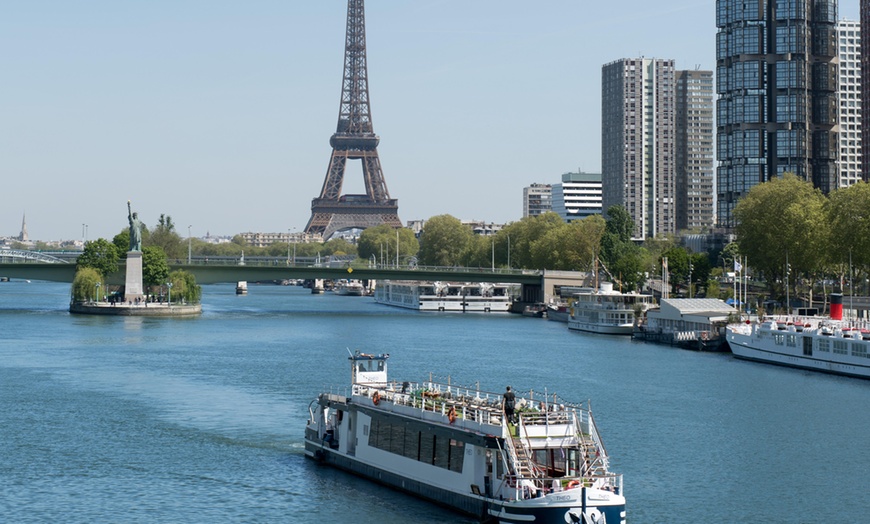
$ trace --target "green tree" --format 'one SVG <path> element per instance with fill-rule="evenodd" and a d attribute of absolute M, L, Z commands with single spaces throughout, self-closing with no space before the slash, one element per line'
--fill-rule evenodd
<path fill-rule="evenodd" d="M 175 226 L 170 215 L 161 214 L 158 220 L 158 224 L 150 234 L 147 243 L 143 237 L 143 246 L 153 246 L 161 248 L 167 257 L 174 259 L 186 258 L 187 247 L 175 230 Z"/>
<path fill-rule="evenodd" d="M 514 267 L 530 269 L 540 269 L 541 258 L 541 251 L 534 252 L 532 248 L 533 243 L 542 239 L 551 231 L 562 227 L 565 223 L 557 213 L 548 212 L 534 217 L 525 217 L 521 220 L 510 224 L 504 228 L 500 234 L 509 235 L 511 240 L 511 265 Z"/>
<path fill-rule="evenodd" d="M 94 269 L 102 276 L 107 276 L 118 271 L 119 255 L 115 246 L 105 239 L 101 238 L 93 241 L 87 242 L 82 253 L 77 259 L 76 266 L 78 270 L 88 267 Z"/>
<path fill-rule="evenodd" d="M 386 224 L 365 229 L 361 234 L 357 245 L 358 257 L 368 260 L 373 257 L 380 262 L 383 256 L 383 262 L 395 262 L 395 257 L 398 231 L 398 248 L 400 261 L 405 260 L 411 256 L 417 255 L 419 250 L 419 243 L 413 231 L 406 228 L 395 228 Z"/>
<path fill-rule="evenodd" d="M 171 297 L 174 302 L 182 301 L 188 303 L 195 304 L 201 302 L 201 286 L 196 284 L 195 276 L 191 273 L 183 270 L 175 270 L 168 275 L 168 282 L 172 282 L 172 290 Z"/>
<path fill-rule="evenodd" d="M 160 286 L 166 283 L 169 275 L 169 268 L 166 255 L 160 247 L 154 246 L 143 247 L 142 256 L 142 267 L 143 284 L 147 286 Z"/>
<path fill-rule="evenodd" d="M 850 254 L 853 266 L 866 273 L 870 268 L 870 184 L 863 182 L 859 182 L 851 186 L 834 191 L 830 196 L 827 203 L 827 212 L 832 231 L 848 232 L 848 235 L 831 236 L 832 244 L 829 250 L 831 260 L 845 267 L 850 263 Z M 842 241 L 848 239 L 846 243 Z"/>
<path fill-rule="evenodd" d="M 786 258 L 791 267 L 791 282 L 795 282 L 800 275 L 810 275 L 820 270 L 827 261 L 827 251 L 830 245 L 830 230 L 825 210 L 825 196 L 809 182 L 801 179 L 792 174 L 787 173 L 782 177 L 754 186 L 738 203 L 734 210 L 734 215 L 737 222 L 736 232 L 740 240 L 740 252 L 748 257 L 748 262 L 754 269 L 762 271 L 773 294 L 775 282 L 781 282 L 785 274 Z"/>
<path fill-rule="evenodd" d="M 420 241 L 420 262 L 425 265 L 444 266 L 453 266 L 461 264 L 463 255 L 469 250 L 473 237 L 473 233 L 470 227 L 462 224 L 460 220 L 449 215 L 439 215 L 429 219 L 424 225 Z"/>
<path fill-rule="evenodd" d="M 356 246 L 344 238 L 337 237 L 329 240 L 323 244 L 322 251 L 322 255 L 332 255 L 337 256 L 350 255 L 354 255 L 358 252 Z"/>
<path fill-rule="evenodd" d="M 130 244 L 130 237 L 129 228 L 124 228 L 123 230 L 113 237 L 112 244 L 115 246 L 118 253 L 121 258 L 125 258 L 129 248 Z"/>
<path fill-rule="evenodd" d="M 98 270 L 92 267 L 83 266 L 78 268 L 75 275 L 72 286 L 72 297 L 75 302 L 83 302 L 91 300 L 96 300 L 99 288 L 97 284 L 102 282 L 102 276 Z"/>

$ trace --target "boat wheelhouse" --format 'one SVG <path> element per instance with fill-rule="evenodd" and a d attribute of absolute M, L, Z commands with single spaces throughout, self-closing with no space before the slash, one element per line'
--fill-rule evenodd
<path fill-rule="evenodd" d="M 512 302 L 512 285 L 495 283 L 462 283 L 399 281 L 382 280 L 378 282 L 374 295 L 376 303 L 422 311 L 461 312 L 509 312 Z"/>
<path fill-rule="evenodd" d="M 504 523 L 625 523 L 625 509 L 622 476 L 608 471 L 609 458 L 588 405 L 574 405 L 554 396 L 517 395 L 516 421 L 508 421 L 503 411 L 501 394 L 431 381 L 388 381 L 387 354 L 370 355 L 357 352 L 350 355 L 351 387 L 348 395 L 323 393 L 311 403 L 305 434 L 305 453 L 308 457 L 481 519 Z"/>
<path fill-rule="evenodd" d="M 605 282 L 600 285 L 598 291 L 590 288 L 574 294 L 575 298 L 568 321 L 569 329 L 601 334 L 620 335 L 632 335 L 636 318 L 655 305 L 654 296 L 632 292 L 625 293 L 613 290 L 613 283 Z"/>

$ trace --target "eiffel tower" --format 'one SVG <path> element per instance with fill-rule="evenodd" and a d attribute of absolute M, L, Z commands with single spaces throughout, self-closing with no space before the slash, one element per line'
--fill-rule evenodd
<path fill-rule="evenodd" d="M 387 223 L 394 227 L 402 227 L 398 214 L 397 199 L 391 199 L 383 175 L 377 151 L 379 137 L 373 133 L 369 101 L 366 54 L 364 0 L 348 0 L 348 8 L 342 93 L 337 128 L 329 141 L 333 149 L 326 177 L 319 197 L 312 200 L 312 215 L 305 229 L 306 234 L 320 234 L 325 239 L 340 231 L 353 228 L 363 229 Z M 347 161 L 361 159 L 366 191 L 365 195 L 340 195 Z"/>

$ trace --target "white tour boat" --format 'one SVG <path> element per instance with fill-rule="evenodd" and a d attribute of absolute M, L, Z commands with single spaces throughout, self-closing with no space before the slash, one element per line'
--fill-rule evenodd
<path fill-rule="evenodd" d="M 626 293 L 615 291 L 611 282 L 605 282 L 600 284 L 598 291 L 590 288 L 575 294 L 568 322 L 569 329 L 601 334 L 620 335 L 632 335 L 636 317 L 655 305 L 655 300 L 653 296 L 634 292 Z"/>
<path fill-rule="evenodd" d="M 476 284 L 462 283 L 398 281 L 380 280 L 377 285 L 374 295 L 376 303 L 424 311 L 471 312 L 509 312 L 512 303 L 511 284 L 478 283 Z"/>
<path fill-rule="evenodd" d="M 870 325 L 860 326 L 842 319 L 842 296 L 833 294 L 831 302 L 831 317 L 782 317 L 729 325 L 726 329 L 727 341 L 733 354 L 738 358 L 804 369 L 862 378 L 870 378 Z"/>
<path fill-rule="evenodd" d="M 387 354 L 370 355 L 357 352 L 349 357 L 352 383 L 349 395 L 323 393 L 311 403 L 305 434 L 305 453 L 308 457 L 489 522 L 510 523 L 598 523 L 621 524 L 626 521 L 622 476 L 608 471 L 609 458 L 588 406 L 568 404 L 550 394 L 546 398 L 518 395 L 514 424 L 503 415 L 501 395 L 449 384 L 387 381 Z"/>
<path fill-rule="evenodd" d="M 342 279 L 335 282 L 334 289 L 335 293 L 342 296 L 363 296 L 365 293 L 365 288 L 361 282 L 357 280 Z"/>

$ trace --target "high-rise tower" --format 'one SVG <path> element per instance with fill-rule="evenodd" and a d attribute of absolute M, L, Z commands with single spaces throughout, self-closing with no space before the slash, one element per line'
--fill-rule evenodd
<path fill-rule="evenodd" d="M 690 230 L 695 231 L 710 230 L 714 224 L 714 186 L 713 71 L 697 70 L 676 71 L 676 151 L 675 155 L 676 171 L 677 230 Z"/>
<path fill-rule="evenodd" d="M 838 43 L 838 61 L 839 77 L 838 92 L 839 130 L 838 187 L 846 187 L 854 184 L 862 179 L 861 161 L 862 157 L 862 111 L 861 88 L 862 69 L 861 64 L 861 29 L 858 22 L 850 20 L 841 20 L 837 23 Z"/>
<path fill-rule="evenodd" d="M 861 80 L 862 103 L 862 176 L 865 181 L 870 181 L 870 0 L 861 0 L 860 7 L 861 30 L 863 34 L 861 42 L 862 82 Z"/>
<path fill-rule="evenodd" d="M 312 200 L 312 215 L 305 229 L 306 234 L 321 234 L 325 239 L 342 230 L 357 228 L 363 229 L 382 224 L 400 227 L 397 199 L 391 199 L 383 175 L 377 149 L 379 138 L 373 130 L 369 101 L 366 52 L 364 0 L 348 0 L 348 9 L 345 48 L 344 69 L 340 108 L 336 132 L 331 136 L 330 143 L 333 149 L 327 173 L 320 196 Z M 361 160 L 366 191 L 366 195 L 341 195 L 347 160 Z"/>
<path fill-rule="evenodd" d="M 717 44 L 717 150 L 719 162 L 717 177 L 717 223 L 723 227 L 734 227 L 733 210 L 740 198 L 756 185 L 791 172 L 809 181 L 826 194 L 837 187 L 836 161 L 838 156 L 837 115 L 837 39 L 836 32 L 837 0 L 716 0 Z"/>
<path fill-rule="evenodd" d="M 632 236 L 639 239 L 675 232 L 676 221 L 675 180 L 675 73 L 673 60 L 637 58 L 617 60 L 602 67 L 602 204 L 604 214 L 613 205 L 623 206 L 634 221 L 635 229 Z"/>

